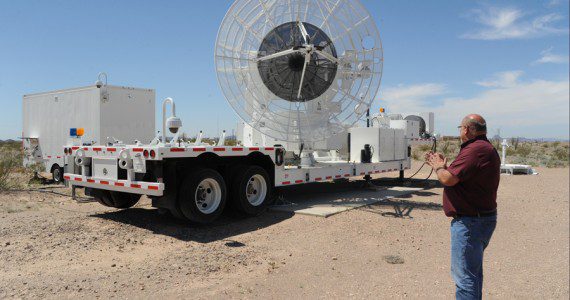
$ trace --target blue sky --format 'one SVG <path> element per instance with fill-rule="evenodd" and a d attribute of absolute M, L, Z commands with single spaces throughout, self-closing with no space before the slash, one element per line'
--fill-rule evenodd
<path fill-rule="evenodd" d="M 436 111 L 436 126 L 441 134 L 456 134 L 456 125 L 466 113 L 477 112 L 487 117 L 492 135 L 499 127 L 504 136 L 546 137 L 569 138 L 569 64 L 568 1 L 396 1 L 362 0 L 379 26 L 384 48 L 385 64 L 381 90 L 373 108 L 386 107 L 390 111 Z M 108 72 L 110 84 L 153 88 L 157 90 L 157 100 L 172 96 L 177 102 L 177 113 L 183 119 L 185 130 L 191 134 L 203 129 L 208 135 L 215 135 L 218 129 L 234 129 L 238 118 L 225 100 L 218 86 L 214 66 L 213 53 L 217 30 L 232 1 L 10 1 L 0 0 L 0 139 L 15 138 L 21 135 L 21 96 L 25 94 L 93 84 L 99 71 Z"/>

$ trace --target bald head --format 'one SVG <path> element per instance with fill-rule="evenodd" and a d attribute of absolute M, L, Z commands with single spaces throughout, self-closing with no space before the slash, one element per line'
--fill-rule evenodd
<path fill-rule="evenodd" d="M 487 132 L 487 125 L 485 120 L 481 115 L 475 114 L 470 114 L 465 117 L 462 122 L 462 125 L 467 127 L 475 134 L 486 134 Z"/>

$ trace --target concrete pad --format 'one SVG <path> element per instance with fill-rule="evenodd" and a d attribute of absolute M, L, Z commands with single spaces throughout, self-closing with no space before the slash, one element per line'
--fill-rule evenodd
<path fill-rule="evenodd" d="M 300 194 L 287 195 L 270 208 L 270 210 L 278 211 L 291 212 L 306 215 L 324 217 L 328 217 L 342 212 L 376 203 L 392 198 L 411 194 L 417 191 L 423 190 L 423 188 L 401 187 L 388 187 L 368 188 L 363 187 L 355 189 L 340 191 L 332 191 L 324 193 L 313 192 L 313 193 L 308 192 Z M 316 190 L 326 190 L 326 186 L 321 189 L 316 188 Z"/>

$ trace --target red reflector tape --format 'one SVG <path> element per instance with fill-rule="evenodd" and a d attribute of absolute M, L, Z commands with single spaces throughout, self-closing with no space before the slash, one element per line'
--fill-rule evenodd
<path fill-rule="evenodd" d="M 137 184 L 131 184 L 130 186 L 133 188 L 141 188 L 141 185 Z"/>
<path fill-rule="evenodd" d="M 158 186 L 148 186 L 148 189 L 153 190 L 158 190 Z"/>
<path fill-rule="evenodd" d="M 213 148 L 213 151 L 219 152 L 220 151 L 224 151 L 227 149 L 223 148 L 219 147 L 221 148 Z"/>
<path fill-rule="evenodd" d="M 116 150 L 116 148 L 107 148 L 107 151 L 111 152 L 115 152 Z"/>
<path fill-rule="evenodd" d="M 343 176 L 339 175 L 335 175 L 335 178 L 341 178 Z"/>
<path fill-rule="evenodd" d="M 257 147 L 252 147 L 248 149 L 251 151 L 259 151 L 259 148 Z"/>
<path fill-rule="evenodd" d="M 53 156 L 47 156 L 47 158 L 51 158 Z"/>
<path fill-rule="evenodd" d="M 91 183 L 95 183 L 95 180 L 91 179 L 87 179 L 87 182 Z"/>
<path fill-rule="evenodd" d="M 102 151 L 102 148 L 96 147 L 92 149 L 94 150 L 93 151 L 99 152 L 97 151 Z"/>
<path fill-rule="evenodd" d="M 77 150 L 81 147 L 72 147 L 72 150 Z"/>
<path fill-rule="evenodd" d="M 172 148 L 171 147 L 170 152 L 183 152 L 186 150 L 183 148 Z"/>
<path fill-rule="evenodd" d="M 100 184 L 108 185 L 109 183 L 109 181 L 100 181 Z"/>
<path fill-rule="evenodd" d="M 286 181 L 281 183 L 284 185 L 286 185 L 290 184 L 290 181 Z"/>
<path fill-rule="evenodd" d="M 142 148 L 133 148 L 132 151 L 135 152 L 143 152 L 144 149 Z"/>
<path fill-rule="evenodd" d="M 196 152 L 202 152 L 206 151 L 206 148 L 193 148 L 193 151 Z"/>
<path fill-rule="evenodd" d="M 295 183 L 301 183 L 304 181 L 302 180 L 296 180 Z"/>
<path fill-rule="evenodd" d="M 80 182 L 83 181 L 82 178 L 76 178 L 73 180 L 78 181 Z"/>
<path fill-rule="evenodd" d="M 115 182 L 114 184 L 115 186 L 119 186 L 123 187 L 125 184 L 120 182 Z"/>
<path fill-rule="evenodd" d="M 350 174 L 344 174 L 345 177 L 350 177 Z"/>
<path fill-rule="evenodd" d="M 238 148 L 232 148 L 232 151 L 243 151 L 243 148 L 242 148 L 236 147 Z"/>
<path fill-rule="evenodd" d="M 332 179 L 332 176 L 326 176 L 326 179 Z"/>
<path fill-rule="evenodd" d="M 64 179 L 69 180 L 70 180 L 70 176 L 64 176 Z"/>
<path fill-rule="evenodd" d="M 316 179 L 315 177 L 315 181 L 320 181 L 323 179 L 321 177 L 317 177 Z"/>
<path fill-rule="evenodd" d="M 273 151 L 274 149 L 274 147 L 266 147 L 265 150 L 268 151 Z"/>

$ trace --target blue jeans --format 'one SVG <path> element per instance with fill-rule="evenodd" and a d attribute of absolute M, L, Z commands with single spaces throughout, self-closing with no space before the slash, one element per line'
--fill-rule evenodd
<path fill-rule="evenodd" d="M 485 217 L 459 217 L 452 220 L 451 225 L 451 273 L 456 285 L 456 299 L 482 299 L 483 275 L 483 254 L 485 249 L 489 243 L 496 226 L 497 220 L 497 216 L 489 216 Z"/>

